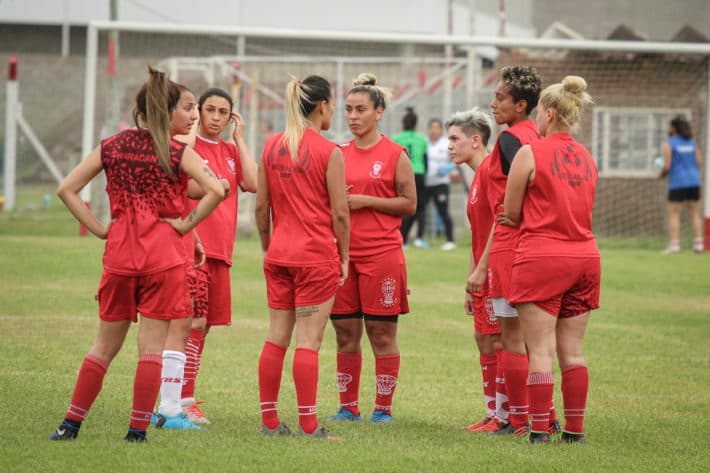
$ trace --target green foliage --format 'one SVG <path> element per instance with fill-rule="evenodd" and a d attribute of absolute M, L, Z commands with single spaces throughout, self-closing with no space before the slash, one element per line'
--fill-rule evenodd
<path fill-rule="evenodd" d="M 318 408 L 321 420 L 345 440 L 338 442 L 261 438 L 257 381 L 257 361 L 268 327 L 260 248 L 255 240 L 238 240 L 233 271 L 233 327 L 215 329 L 209 334 L 197 391 L 212 424 L 206 432 L 175 432 L 150 430 L 148 445 L 126 445 L 122 440 L 128 425 L 135 362 L 137 326 L 132 328 L 124 348 L 110 368 L 101 393 L 75 442 L 53 443 L 47 439 L 64 414 L 81 360 L 91 345 L 97 326 L 95 294 L 101 270 L 102 242 L 93 237 L 79 238 L 75 221 L 56 201 L 47 209 L 0 215 L 0 399 L 0 472 L 59 471 L 336 471 L 710 471 L 703 431 L 709 415 L 710 359 L 706 341 L 710 336 L 709 254 L 661 256 L 659 251 L 603 242 L 602 308 L 593 314 L 585 346 L 591 381 L 586 427 L 588 443 L 583 446 L 528 446 L 512 439 L 470 434 L 458 429 L 484 415 L 480 374 L 471 318 L 463 312 L 463 291 L 469 249 L 461 247 L 451 252 L 409 248 L 406 252 L 410 282 L 412 314 L 401 317 L 399 337 L 403 365 L 394 404 L 394 425 L 327 424 L 326 417 L 338 411 L 334 334 L 328 327 L 321 353 L 321 377 Z M 288 351 L 279 405 L 282 419 L 295 429 L 298 419 Z M 361 402 L 364 416 L 369 415 L 375 397 L 374 361 L 365 341 Z M 562 403 L 558 392 L 555 402 L 561 414 Z"/>

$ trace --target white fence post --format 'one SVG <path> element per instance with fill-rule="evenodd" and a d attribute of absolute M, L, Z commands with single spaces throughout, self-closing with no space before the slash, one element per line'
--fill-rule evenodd
<path fill-rule="evenodd" d="M 6 106 L 5 129 L 5 156 L 4 183 L 3 187 L 5 195 L 5 209 L 9 211 L 14 209 L 16 201 L 16 164 L 17 142 L 17 113 L 19 89 L 19 85 L 17 81 L 17 60 L 16 56 L 10 56 L 8 64 L 8 78 L 6 86 Z"/>

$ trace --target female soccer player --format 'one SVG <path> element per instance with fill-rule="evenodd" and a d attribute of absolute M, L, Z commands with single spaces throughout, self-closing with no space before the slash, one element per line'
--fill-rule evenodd
<path fill-rule="evenodd" d="M 100 323 L 97 338 L 82 364 L 65 419 L 51 436 L 52 441 L 77 438 L 81 424 L 100 391 L 107 368 L 120 349 L 132 321 L 137 321 L 137 312 L 141 313 L 138 341 L 139 360 L 135 376 L 133 406 L 126 441 L 144 441 L 159 388 L 163 348 L 170 320 L 189 317 L 184 249 L 181 235 L 190 231 L 215 208 L 224 195 L 223 188 L 190 147 L 170 139 L 172 135 L 187 132 L 194 119 L 189 110 L 179 108 L 180 88 L 161 72 L 149 68 L 149 78 L 137 94 L 134 115 L 138 129 L 130 129 L 106 139 L 71 172 L 59 187 L 58 194 L 73 215 L 95 235 L 107 240 L 103 260 L 104 268 L 98 292 Z M 101 223 L 82 202 L 78 192 L 103 169 L 106 173 L 112 221 L 108 226 Z M 194 178 L 206 193 L 194 211 L 185 219 L 180 218 L 183 208 L 188 176 Z"/>
<path fill-rule="evenodd" d="M 427 161 L 428 141 L 426 136 L 416 130 L 418 117 L 413 108 L 407 107 L 406 112 L 402 120 L 403 131 L 395 135 L 391 140 L 406 148 L 413 170 L 416 188 L 417 206 L 415 215 L 405 215 L 402 220 L 401 231 L 404 245 L 407 246 L 409 233 L 416 220 L 418 227 L 418 235 L 423 235 L 425 223 L 425 210 L 423 206 L 425 202 L 425 181 L 427 170 Z M 426 249 L 430 246 L 421 238 L 416 238 L 413 243 L 415 247 Z"/>
<path fill-rule="evenodd" d="M 693 138 L 690 125 L 684 117 L 678 116 L 669 122 L 669 138 L 663 145 L 664 164 L 661 170 L 661 177 L 669 176 L 668 211 L 669 244 L 664 253 L 671 254 L 680 252 L 680 215 L 682 204 L 686 202 L 688 215 L 691 221 L 693 232 L 693 251 L 700 254 L 704 249 L 701 220 L 698 210 L 701 183 L 700 172 L 702 165 L 701 154 L 696 142 Z"/>
<path fill-rule="evenodd" d="M 478 292 L 488 277 L 489 296 L 500 327 L 503 350 L 501 358 L 510 410 L 509 422 L 503 423 L 493 433 L 523 436 L 528 434 L 527 392 L 526 387 L 528 361 L 521 327 L 515 309 L 509 304 L 510 292 L 510 272 L 518 229 L 494 224 L 488 244 L 467 284 L 467 292 Z M 496 124 L 509 126 L 498 137 L 489 161 L 486 191 L 492 215 L 498 215 L 503 202 L 508 173 L 514 157 L 520 147 L 538 139 L 537 128 L 534 122 L 528 118 L 538 101 L 541 85 L 540 77 L 534 67 L 503 67 L 491 107 Z"/>
<path fill-rule="evenodd" d="M 416 192 L 412 167 L 407 154 L 403 147 L 391 141 L 379 132 L 377 125 L 386 107 L 387 92 L 378 86 L 374 75 L 365 73 L 358 76 L 348 94 L 345 108 L 347 123 L 355 139 L 343 145 L 351 222 L 350 261 L 349 276 L 343 287 L 338 289 L 331 317 L 337 340 L 337 375 L 340 394 L 340 411 L 330 420 L 360 420 L 358 395 L 362 362 L 361 340 L 363 332 L 363 324 L 374 353 L 377 390 L 374 411 L 369 422 L 382 423 L 392 422 L 392 400 L 399 372 L 400 358 L 397 342 L 397 323 L 399 314 L 409 313 L 405 262 L 402 250 L 402 237 L 399 231 L 403 215 L 413 215 L 416 209 Z"/>
<path fill-rule="evenodd" d="M 467 164 L 475 173 L 466 208 L 472 234 L 472 250 L 468 275 L 472 275 L 487 243 L 494 219 L 487 201 L 485 189 L 489 161 L 486 147 L 491 134 L 491 122 L 487 114 L 477 108 L 468 111 L 455 113 L 445 124 L 448 134 L 448 151 L 455 165 Z M 487 412 L 484 418 L 465 428 L 471 432 L 496 430 L 501 422 L 506 422 L 508 417 L 502 368 L 497 362 L 501 354 L 500 329 L 487 294 L 488 287 L 485 281 L 479 292 L 466 292 L 464 305 L 467 313 L 474 316 L 475 339 L 479 350 L 483 384 L 484 398 Z"/>
<path fill-rule="evenodd" d="M 255 213 L 257 227 L 265 255 L 264 263 L 269 311 L 269 333 L 261 354 L 259 364 L 259 384 L 262 418 L 262 434 L 268 436 L 291 435 L 291 431 L 278 417 L 277 405 L 285 354 L 295 325 L 296 331 L 296 347 L 293 362 L 293 375 L 297 398 L 299 419 L 299 434 L 311 438 L 338 439 L 317 423 L 316 406 L 318 382 L 318 352 L 337 288 L 347 279 L 348 264 L 349 220 L 342 153 L 336 145 L 322 137 L 318 132 L 329 129 L 334 110 L 334 96 L 330 83 L 320 76 L 310 75 L 301 80 L 291 79 L 286 90 L 286 130 L 267 141 L 259 168 L 257 197 Z"/>
<path fill-rule="evenodd" d="M 562 440 L 568 442 L 584 442 L 583 424 L 588 390 L 588 374 L 582 350 L 584 336 L 591 309 L 598 309 L 601 273 L 599 252 L 592 230 L 592 212 L 598 175 L 594 161 L 585 147 L 574 140 L 569 133 L 570 128 L 578 122 L 583 105 L 592 101 L 586 90 L 586 82 L 579 76 L 566 76 L 562 82 L 547 87 L 541 94 L 537 114 L 537 123 L 543 139 L 522 147 L 512 164 L 507 185 L 503 212 L 498 221 L 507 226 L 520 227 L 512 272 L 510 301 L 518 311 L 530 357 L 527 384 L 532 425 L 528 443 L 549 442 L 549 418 L 553 396 L 552 364 L 556 351 L 561 371 L 565 421 Z M 540 276 L 553 273 L 554 277 Z"/>
<path fill-rule="evenodd" d="M 231 96 L 222 89 L 212 88 L 204 92 L 197 101 L 200 115 L 199 129 L 194 142 L 194 149 L 217 176 L 228 181 L 230 189 L 234 189 L 208 218 L 197 227 L 206 255 L 205 267 L 209 280 L 206 318 L 195 318 L 187 341 L 185 379 L 182 392 L 182 405 L 190 420 L 196 423 L 210 424 L 200 407 L 203 402 L 196 402 L 194 392 L 207 334 L 211 326 L 231 325 L 231 286 L 230 271 L 237 227 L 238 203 L 237 185 L 244 192 L 256 192 L 257 167 L 244 138 L 244 122 L 240 114 L 234 111 Z M 232 118 L 235 124 L 232 137 L 236 145 L 222 140 L 221 135 Z"/>

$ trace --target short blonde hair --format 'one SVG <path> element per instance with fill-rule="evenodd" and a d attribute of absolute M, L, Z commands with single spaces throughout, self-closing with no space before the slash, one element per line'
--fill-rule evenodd
<path fill-rule="evenodd" d="M 544 89 L 540 96 L 540 103 L 544 108 L 551 109 L 555 109 L 560 120 L 570 128 L 577 123 L 581 114 L 582 109 L 585 104 L 594 103 L 592 97 L 586 92 L 587 84 L 585 80 L 579 76 L 566 76 L 561 82 L 551 85 Z"/>
<path fill-rule="evenodd" d="M 478 133 L 486 147 L 491 134 L 491 120 L 488 114 L 479 108 L 475 106 L 473 109 L 465 111 L 459 111 L 455 113 L 444 123 L 447 130 L 452 126 L 456 126 L 460 128 L 463 133 L 468 137 Z"/>

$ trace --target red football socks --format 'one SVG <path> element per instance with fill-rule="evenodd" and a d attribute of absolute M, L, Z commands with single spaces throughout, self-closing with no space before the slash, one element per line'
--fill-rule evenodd
<path fill-rule="evenodd" d="M 130 422 L 130 427 L 135 430 L 144 431 L 148 428 L 161 384 L 162 354 L 145 354 L 140 356 L 135 374 L 133 394 L 133 403 Z"/>
<path fill-rule="evenodd" d="M 495 387 L 496 403 L 496 417 L 501 421 L 507 422 L 509 418 L 509 404 L 508 400 L 503 367 L 503 351 L 499 349 L 500 350 L 496 350 L 496 362 L 497 360 L 496 369 Z"/>
<path fill-rule="evenodd" d="M 531 423 L 531 430 L 534 432 L 548 432 L 550 421 L 550 412 L 552 408 L 554 381 L 552 372 L 530 372 L 527 381 L 527 386 L 529 401 L 529 411 Z"/>
<path fill-rule="evenodd" d="M 562 390 L 564 408 L 565 424 L 564 431 L 571 433 L 584 433 L 584 420 L 589 383 L 587 367 L 582 365 L 574 365 L 566 367 L 562 372 L 562 382 L 561 386 Z"/>
<path fill-rule="evenodd" d="M 528 423 L 528 405 L 527 392 L 528 360 L 527 355 L 521 355 L 503 350 L 503 364 L 507 394 L 509 401 L 510 413 L 509 420 L 516 429 Z"/>
<path fill-rule="evenodd" d="M 359 405 L 359 388 L 362 365 L 362 352 L 351 353 L 337 352 L 337 378 L 340 402 L 340 407 L 349 410 L 356 416 L 360 416 Z"/>
<path fill-rule="evenodd" d="M 265 341 L 259 361 L 258 376 L 262 419 L 262 423 L 269 429 L 274 429 L 279 425 L 279 421 L 277 408 L 278 398 L 282 376 L 283 366 L 287 348 Z"/>
<path fill-rule="evenodd" d="M 296 348 L 292 368 L 294 382 L 296 391 L 299 419 L 299 423 L 303 432 L 309 434 L 315 431 L 318 426 L 316 411 L 317 394 L 319 367 L 318 352 L 307 348 Z"/>
<path fill-rule="evenodd" d="M 392 400 L 397 383 L 400 364 L 400 354 L 395 355 L 381 356 L 375 356 L 375 364 L 377 391 L 375 403 L 375 411 L 384 412 L 391 415 L 392 411 Z"/>
<path fill-rule="evenodd" d="M 483 390 L 486 407 L 486 416 L 490 418 L 494 417 L 496 410 L 496 388 L 497 366 L 497 359 L 496 354 L 480 354 L 479 358 L 482 372 Z"/>
<path fill-rule="evenodd" d="M 205 338 L 205 332 L 200 330 L 191 329 L 186 345 L 185 351 L 186 359 L 184 371 L 184 380 L 181 395 L 181 399 L 194 399 L 195 385 L 200 367 L 200 362 L 204 346 Z"/>
<path fill-rule="evenodd" d="M 93 403 L 101 390 L 103 380 L 109 364 L 109 362 L 90 355 L 87 355 L 83 361 L 77 379 L 69 408 L 66 413 L 66 419 L 82 423 Z"/>

